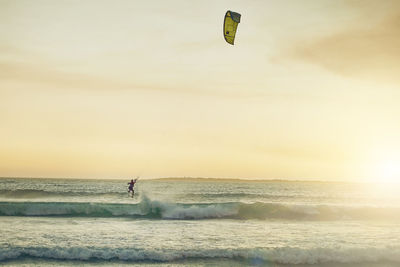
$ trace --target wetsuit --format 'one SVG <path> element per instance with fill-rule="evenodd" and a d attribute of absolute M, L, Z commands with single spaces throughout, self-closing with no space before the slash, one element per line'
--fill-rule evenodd
<path fill-rule="evenodd" d="M 128 193 L 130 192 L 134 193 L 134 188 L 133 190 L 135 182 L 135 181 L 132 180 L 132 181 L 127 184 L 129 184 Z"/>

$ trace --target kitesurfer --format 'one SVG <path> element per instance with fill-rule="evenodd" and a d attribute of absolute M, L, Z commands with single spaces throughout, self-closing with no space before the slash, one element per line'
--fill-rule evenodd
<path fill-rule="evenodd" d="M 129 185 L 128 189 L 128 193 L 132 192 L 132 196 L 131 194 L 132 198 L 134 194 L 134 186 L 136 182 L 137 179 L 133 180 L 132 178 L 131 181 L 127 184 Z"/>

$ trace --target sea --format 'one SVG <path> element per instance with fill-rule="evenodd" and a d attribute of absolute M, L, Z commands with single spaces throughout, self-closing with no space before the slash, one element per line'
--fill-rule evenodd
<path fill-rule="evenodd" d="M 398 186 L 337 182 L 298 181 L 254 181 L 227 179 L 139 179 L 135 187 L 135 194 L 132 199 L 126 190 L 130 179 L 121 180 L 44 179 L 0 178 L 0 266 L 234 266 L 322 266 L 329 267 L 338 266 L 389 267 L 400 266 L 400 191 Z"/>

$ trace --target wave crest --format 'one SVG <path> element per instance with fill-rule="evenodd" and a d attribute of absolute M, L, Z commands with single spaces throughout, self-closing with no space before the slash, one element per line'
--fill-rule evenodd
<path fill-rule="evenodd" d="M 226 203 L 194 203 L 190 204 L 176 203 L 170 203 L 152 200 L 145 196 L 143 196 L 140 202 L 132 204 L 112 203 L 68 202 L 0 202 L 0 216 L 59 216 L 78 217 L 82 216 L 87 217 L 126 217 L 160 219 L 217 219 L 221 218 L 240 219 L 260 219 L 311 220 L 350 220 L 381 219 L 400 220 L 400 208 L 358 207 L 353 207 L 322 205 L 302 205 L 267 203 L 262 203 L 258 202 L 254 203 L 230 202 Z"/>

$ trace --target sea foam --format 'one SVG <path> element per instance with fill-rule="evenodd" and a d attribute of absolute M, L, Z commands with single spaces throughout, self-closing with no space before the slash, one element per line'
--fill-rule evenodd
<path fill-rule="evenodd" d="M 188 249 L 182 250 L 164 249 L 160 250 L 154 249 L 117 248 L 75 247 L 66 248 L 56 247 L 10 247 L 8 248 L 0 248 L 0 261 L 28 258 L 66 260 L 93 261 L 111 260 L 126 261 L 133 262 L 138 261 L 161 262 L 167 262 L 192 259 L 228 259 L 249 260 L 256 261 L 260 263 L 265 262 L 294 265 L 301 264 L 346 263 L 368 263 L 385 262 L 400 263 L 400 248 L 346 248 L 342 247 L 332 248 L 311 248 L 285 247 L 263 248 L 231 249 L 200 249 L 192 250 Z"/>

